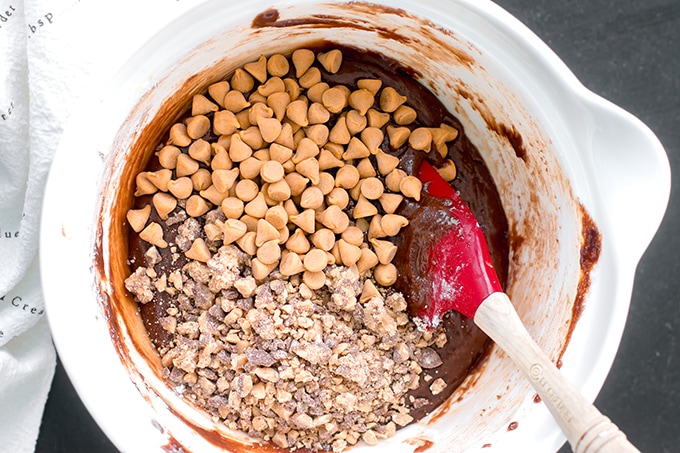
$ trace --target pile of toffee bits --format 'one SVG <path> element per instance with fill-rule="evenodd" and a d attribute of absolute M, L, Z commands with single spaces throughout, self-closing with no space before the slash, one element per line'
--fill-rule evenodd
<path fill-rule="evenodd" d="M 174 301 L 159 322 L 173 339 L 159 350 L 167 379 L 185 397 L 229 427 L 287 448 L 308 448 L 341 451 L 361 440 L 372 446 L 412 421 L 409 410 L 428 403 L 406 395 L 419 386 L 422 370 L 439 367 L 443 362 L 431 345 L 443 346 L 447 342 L 444 331 L 420 332 L 408 317 L 404 297 L 392 288 L 398 276 L 392 260 L 397 249 L 391 240 L 409 221 L 395 212 L 405 196 L 419 201 L 422 182 L 398 168 L 399 158 L 383 150 L 384 142 L 396 150 L 408 142 L 410 148 L 447 155 L 447 143 L 457 137 L 457 130 L 445 124 L 435 127 L 414 127 L 416 112 L 402 95 L 376 78 L 359 80 L 355 89 L 323 82 L 321 69 L 336 74 L 342 63 L 342 52 L 336 49 L 316 54 L 308 49 L 298 49 L 288 58 L 280 54 L 260 58 L 235 70 L 230 79 L 210 85 L 206 93 L 193 96 L 190 117 L 171 126 L 167 143 L 155 154 L 161 169 L 137 174 L 135 196 L 148 196 L 150 203 L 127 212 L 128 225 L 149 245 L 144 261 L 126 281 L 126 287 L 140 304 L 151 302 L 157 293 L 168 293 Z M 438 170 L 445 180 L 455 179 L 456 165 L 448 159 Z M 182 266 L 161 266 L 161 249 L 171 250 L 173 265 L 183 253 Z M 432 394 L 440 393 L 447 384 L 438 378 L 429 385 Z M 166 234 L 171 226 L 177 230 L 171 238 Z"/>

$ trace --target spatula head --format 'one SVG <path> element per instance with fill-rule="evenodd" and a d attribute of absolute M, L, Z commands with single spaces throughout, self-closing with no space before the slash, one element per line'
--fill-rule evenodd
<path fill-rule="evenodd" d="M 413 315 L 420 326 L 429 329 L 436 327 L 444 315 L 451 310 L 455 310 L 472 319 L 480 304 L 491 294 L 502 290 L 481 228 L 469 208 L 456 192 L 427 161 L 423 161 L 418 171 L 418 177 L 423 183 L 423 190 L 426 194 L 445 200 L 443 214 L 436 219 L 444 231 L 430 247 L 426 254 L 420 253 L 423 258 L 427 256 L 426 276 L 420 276 L 426 280 L 429 286 L 429 301 L 421 306 Z"/>

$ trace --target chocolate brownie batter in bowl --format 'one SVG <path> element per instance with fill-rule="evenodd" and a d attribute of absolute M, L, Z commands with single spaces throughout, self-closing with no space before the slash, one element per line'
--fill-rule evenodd
<path fill-rule="evenodd" d="M 57 348 L 78 392 L 102 428 L 122 451 L 527 451 L 555 451 L 565 439 L 527 381 L 466 317 L 450 312 L 435 330 L 423 332 L 408 316 L 409 307 L 423 303 L 418 270 L 408 267 L 408 255 L 426 247 L 440 232 L 413 171 L 426 157 L 468 202 L 485 232 L 501 282 L 535 340 L 587 397 L 594 399 L 613 361 L 625 320 L 635 266 L 661 219 L 668 193 L 667 161 L 658 142 L 640 122 L 585 90 L 546 47 L 505 12 L 489 3 L 402 1 L 390 6 L 357 2 L 256 2 L 240 5 L 206 2 L 166 27 L 131 58 L 86 112 L 99 120 L 85 130 L 67 131 L 52 170 L 46 200 L 42 256 L 48 312 Z M 88 169 L 74 184 L 68 169 L 76 160 Z M 631 219 L 625 205 L 646 196 L 637 216 Z M 58 289 L 70 286 L 68 311 Z M 625 188 L 634 174 L 635 190 Z"/>

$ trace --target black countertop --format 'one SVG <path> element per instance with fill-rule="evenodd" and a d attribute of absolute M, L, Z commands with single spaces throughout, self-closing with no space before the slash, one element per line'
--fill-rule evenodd
<path fill-rule="evenodd" d="M 637 116 L 655 132 L 665 147 L 673 169 L 680 166 L 680 0 L 498 0 L 499 4 L 522 21 L 548 44 L 566 63 L 585 86 Z M 630 312 L 620 348 L 612 369 L 596 403 L 603 413 L 613 419 L 639 449 L 645 452 L 680 452 L 680 233 L 680 193 L 675 183 L 667 213 L 659 231 L 640 263 L 637 271 Z M 62 367 L 58 366 L 45 411 L 36 451 L 42 453 L 112 452 L 116 451 L 92 419 L 80 401 Z M 570 451 L 566 445 L 562 451 Z"/>

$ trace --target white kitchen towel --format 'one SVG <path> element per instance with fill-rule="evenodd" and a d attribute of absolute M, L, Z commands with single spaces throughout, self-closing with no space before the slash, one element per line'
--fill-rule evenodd
<path fill-rule="evenodd" d="M 138 47 L 164 25 L 201 0 L 119 0 L 115 1 L 87 0 L 0 0 L 0 163 L 0 452 L 30 452 L 34 450 L 42 414 L 55 366 L 55 353 L 45 319 L 38 262 L 39 225 L 44 187 L 52 158 L 72 109 L 79 104 L 86 87 L 96 86 L 115 71 Z"/>

